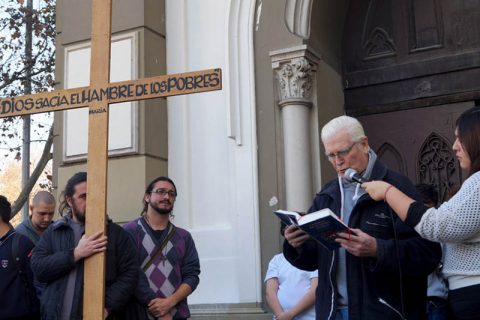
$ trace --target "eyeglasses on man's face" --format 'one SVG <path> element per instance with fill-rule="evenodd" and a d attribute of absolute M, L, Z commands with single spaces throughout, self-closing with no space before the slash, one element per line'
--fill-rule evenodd
<path fill-rule="evenodd" d="M 353 148 L 358 142 L 353 142 L 351 146 L 345 149 L 339 151 L 335 153 L 330 153 L 326 154 L 328 160 L 333 161 L 337 158 L 345 158 L 350 153 Z"/>
<path fill-rule="evenodd" d="M 178 195 L 177 194 L 175 191 L 163 189 L 155 189 L 150 192 L 153 193 L 160 195 L 162 197 L 166 196 L 168 193 L 168 195 L 170 198 L 174 198 Z"/>

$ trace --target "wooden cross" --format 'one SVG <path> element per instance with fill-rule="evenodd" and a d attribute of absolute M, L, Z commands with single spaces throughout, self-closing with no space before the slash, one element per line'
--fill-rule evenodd
<path fill-rule="evenodd" d="M 84 107 L 89 107 L 89 124 L 87 169 L 89 178 L 87 182 L 88 198 L 87 196 L 86 235 L 90 235 L 106 229 L 106 219 L 108 140 L 108 126 L 109 104 L 177 95 L 218 90 L 222 90 L 222 76 L 220 68 L 187 73 L 167 75 L 132 81 L 109 83 L 110 71 L 111 27 L 112 0 L 92 0 L 92 19 L 90 77 L 90 86 L 4 99 L 0 99 L 0 118 Z M 98 320 L 104 318 L 105 282 L 105 253 L 93 255 L 84 261 L 84 292 L 83 313 L 84 319 Z"/>

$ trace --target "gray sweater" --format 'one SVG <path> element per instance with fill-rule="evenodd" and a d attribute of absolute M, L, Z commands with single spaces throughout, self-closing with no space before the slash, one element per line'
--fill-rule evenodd
<path fill-rule="evenodd" d="M 31 216 L 29 216 L 28 219 L 24 220 L 22 223 L 17 226 L 15 230 L 19 233 L 27 237 L 36 245 L 39 241 L 40 237 L 37 233 L 31 221 Z"/>
<path fill-rule="evenodd" d="M 448 280 L 450 289 L 455 289 L 471 285 L 480 283 L 480 172 L 476 172 L 467 179 L 463 184 L 460 190 L 448 201 L 442 204 L 438 209 L 432 208 L 425 211 L 420 220 L 415 226 L 415 230 L 424 238 L 438 242 L 445 243 L 444 250 L 444 260 L 443 273 Z"/>

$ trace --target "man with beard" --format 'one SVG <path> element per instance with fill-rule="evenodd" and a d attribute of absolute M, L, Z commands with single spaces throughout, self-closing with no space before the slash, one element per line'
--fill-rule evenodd
<path fill-rule="evenodd" d="M 135 258 L 136 254 L 132 240 L 122 228 L 108 220 L 107 225 L 108 242 L 106 236 L 99 232 L 87 237 L 84 233 L 85 227 L 87 188 L 87 174 L 79 171 L 68 180 L 59 209 L 62 218 L 53 223 L 43 235 L 34 250 L 32 258 L 32 270 L 39 281 L 46 283 L 46 287 L 41 297 L 41 309 L 42 319 L 83 319 L 83 285 L 84 259 L 100 252 L 106 251 L 105 316 L 109 318 L 119 318 L 117 311 L 121 310 L 128 301 L 137 284 L 138 276 L 138 265 Z"/>
<path fill-rule="evenodd" d="M 52 194 L 46 191 L 39 191 L 34 197 L 30 206 L 30 210 L 31 214 L 29 218 L 25 220 L 15 228 L 17 232 L 26 236 L 35 244 L 37 244 L 40 238 L 40 237 L 52 222 L 53 217 L 55 209 L 55 199 Z"/>
<path fill-rule="evenodd" d="M 172 180 L 166 177 L 158 177 L 147 186 L 143 199 L 144 206 L 141 217 L 123 226 L 133 237 L 137 246 L 139 262 L 143 271 L 140 276 L 136 294 L 137 301 L 147 307 L 149 315 L 159 319 L 165 320 L 176 319 L 186 319 L 191 317 L 187 303 L 187 298 L 195 289 L 199 283 L 200 265 L 194 242 L 189 232 L 172 224 L 170 220 L 177 195 L 177 190 Z"/>

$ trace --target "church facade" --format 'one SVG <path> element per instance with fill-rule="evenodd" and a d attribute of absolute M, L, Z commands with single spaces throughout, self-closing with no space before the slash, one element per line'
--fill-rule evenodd
<path fill-rule="evenodd" d="M 169 175 L 175 182 L 179 191 L 172 222 L 191 231 L 201 259 L 200 285 L 189 298 L 194 319 L 270 319 L 264 304 L 263 278 L 270 258 L 281 250 L 282 240 L 279 234 L 279 221 L 271 212 L 277 209 L 305 211 L 323 184 L 335 176 L 324 154 L 319 136 L 321 127 L 333 117 L 343 114 L 356 115 L 364 124 L 372 146 L 384 162 L 407 175 L 415 182 L 433 183 L 444 193 L 462 180 L 462 173 L 448 151 L 453 142 L 452 127 L 456 115 L 479 101 L 479 30 L 480 1 L 470 1 L 460 4 L 443 0 L 381 1 L 354 0 L 114 0 L 113 4 L 111 82 L 221 67 L 223 74 L 223 89 L 218 91 L 111 105 L 109 132 L 108 214 L 116 222 L 123 223 L 138 217 L 146 184 L 159 175 Z M 57 52 L 56 75 L 59 89 L 85 86 L 89 80 L 91 1 L 57 0 Z M 58 195 L 73 172 L 86 170 L 88 110 L 70 110 L 55 113 L 54 186 Z M 446 160 L 446 168 L 438 164 Z M 446 156 L 439 161 L 439 152 Z"/>

